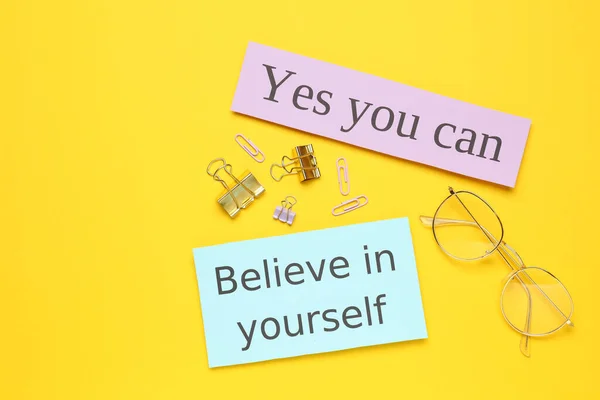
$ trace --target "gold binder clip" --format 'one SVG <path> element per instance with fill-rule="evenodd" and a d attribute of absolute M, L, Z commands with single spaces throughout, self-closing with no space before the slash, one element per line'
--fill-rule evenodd
<path fill-rule="evenodd" d="M 296 146 L 293 150 L 293 157 L 283 156 L 280 164 L 272 164 L 270 171 L 271 175 L 274 180 L 279 182 L 285 176 L 294 174 L 298 174 L 301 183 L 312 179 L 316 179 L 321 176 L 320 171 L 317 165 L 317 160 L 314 154 L 313 146 L 309 144 L 310 145 Z M 274 166 L 283 169 L 282 173 L 278 176 L 274 175 L 273 170 Z"/>
<path fill-rule="evenodd" d="M 232 173 L 232 166 L 226 162 L 223 158 L 217 158 L 209 163 L 207 169 L 207 173 L 215 180 L 221 183 L 226 191 L 218 197 L 217 201 L 232 218 L 235 217 L 240 210 L 245 208 L 254 201 L 255 198 L 262 194 L 265 190 L 263 186 L 259 183 L 252 173 L 247 171 L 242 175 L 240 179 L 236 178 Z M 231 188 L 228 183 L 217 174 L 222 171 L 227 174 L 235 184 Z M 217 162 L 222 164 L 211 173 L 211 167 Z"/>

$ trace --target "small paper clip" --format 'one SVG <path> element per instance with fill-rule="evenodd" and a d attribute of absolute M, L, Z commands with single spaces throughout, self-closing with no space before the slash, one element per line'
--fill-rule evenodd
<path fill-rule="evenodd" d="M 339 189 L 341 194 L 345 196 L 349 194 L 350 190 L 350 183 L 348 175 L 347 161 L 342 157 L 337 159 L 336 164 L 338 177 Z M 346 190 L 344 190 L 344 182 L 346 185 Z M 343 178 L 342 176 L 343 173 Z"/>
<path fill-rule="evenodd" d="M 359 196 L 349 200 L 340 204 L 332 209 L 332 215 L 337 216 L 342 215 L 364 206 L 368 203 L 368 198 L 363 195 Z M 336 211 L 341 208 L 343 209 L 340 211 Z M 364 202 L 361 202 L 361 199 L 364 199 Z"/>
<path fill-rule="evenodd" d="M 252 141 L 241 134 L 236 134 L 234 138 L 235 140 L 242 148 L 245 151 L 256 161 L 260 163 L 264 162 L 265 158 L 264 154 Z M 241 138 L 243 141 L 238 140 Z"/>
<path fill-rule="evenodd" d="M 317 165 L 317 160 L 314 154 L 313 146 L 309 144 L 309 145 L 298 146 L 293 149 L 293 159 L 287 156 L 283 156 L 280 164 L 272 164 L 270 172 L 273 179 L 278 182 L 285 176 L 294 174 L 298 174 L 301 183 L 312 179 L 316 179 L 321 176 L 320 171 Z M 273 168 L 275 167 L 282 168 L 283 170 L 280 176 L 274 175 Z"/>
<path fill-rule="evenodd" d="M 252 173 L 246 171 L 239 180 L 232 173 L 232 166 L 226 162 L 223 158 L 217 158 L 209 163 L 206 171 L 213 179 L 221 183 L 226 191 L 218 197 L 217 201 L 232 218 L 235 217 L 240 210 L 245 208 L 254 201 L 255 198 L 262 194 L 265 190 L 263 186 L 259 183 Z M 231 187 L 217 174 L 221 171 L 225 172 L 232 179 L 235 184 Z M 222 165 L 218 167 L 211 173 L 211 166 L 216 163 L 221 163 Z"/>
<path fill-rule="evenodd" d="M 297 203 L 296 197 L 291 196 L 287 196 L 281 203 L 281 205 L 276 207 L 275 212 L 274 210 L 273 218 L 292 226 L 296 213 L 290 209 Z"/>

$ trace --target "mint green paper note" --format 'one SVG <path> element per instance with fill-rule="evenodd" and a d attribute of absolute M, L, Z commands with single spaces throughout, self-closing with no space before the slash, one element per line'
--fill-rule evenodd
<path fill-rule="evenodd" d="M 427 333 L 408 219 L 400 218 L 254 240 L 193 249 L 199 287 L 209 367 L 217 367 L 340 350 L 358 347 L 427 338 Z"/>

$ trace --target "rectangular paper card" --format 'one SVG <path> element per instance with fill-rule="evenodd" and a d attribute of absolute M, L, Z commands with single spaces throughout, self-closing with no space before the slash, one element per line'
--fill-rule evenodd
<path fill-rule="evenodd" d="M 371 75 L 251 42 L 247 49 L 232 106 L 233 111 L 400 158 L 417 162 L 472 177 L 510 187 L 515 185 L 531 124 L 530 120 L 453 99 Z"/>
<path fill-rule="evenodd" d="M 426 338 L 427 334 L 409 225 L 407 218 L 401 218 L 220 245 L 193 249 L 199 287 L 209 367 L 216 367 L 340 350 L 358 347 Z"/>

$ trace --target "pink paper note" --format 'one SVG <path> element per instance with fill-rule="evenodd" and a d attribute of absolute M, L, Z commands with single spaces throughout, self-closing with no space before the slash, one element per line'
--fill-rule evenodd
<path fill-rule="evenodd" d="M 531 124 L 530 120 L 453 99 L 364 73 L 255 43 L 249 43 L 242 68 L 232 106 L 233 111 L 400 158 L 413 161 L 514 188 Z"/>

